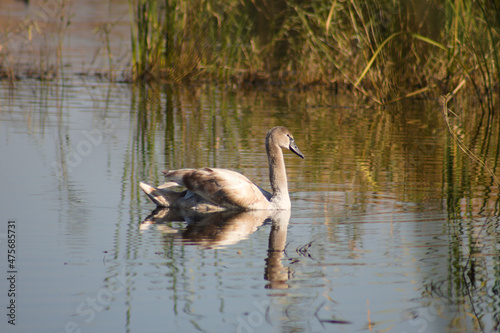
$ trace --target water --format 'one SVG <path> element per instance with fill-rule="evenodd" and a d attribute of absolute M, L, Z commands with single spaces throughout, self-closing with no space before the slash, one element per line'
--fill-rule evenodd
<path fill-rule="evenodd" d="M 151 332 L 321 332 L 326 331 L 461 332 L 498 330 L 499 304 L 498 190 L 488 175 L 457 148 L 446 131 L 436 101 L 409 101 L 384 110 L 358 108 L 350 98 L 329 93 L 243 93 L 207 86 L 199 88 L 141 87 L 76 79 L 63 84 L 22 81 L 14 90 L 3 84 L 0 93 L 0 189 L 1 251 L 7 251 L 7 221 L 16 221 L 16 327 L 7 324 L 8 286 L 6 278 L 1 279 L 2 331 L 31 332 L 102 332 L 106 331 Z M 169 211 L 156 211 L 137 185 L 142 179 L 156 185 L 162 181 L 161 170 L 188 167 L 225 167 L 237 170 L 265 188 L 269 188 L 263 139 L 269 127 L 283 124 L 291 130 L 306 160 L 285 152 L 293 208 L 290 213 L 272 217 L 255 214 L 202 217 L 169 216 Z M 490 140 L 476 139 L 475 147 L 491 167 L 496 164 L 498 120 L 491 120 Z M 478 122 L 457 123 L 466 139 Z M 5 277 L 9 273 L 5 254 L 0 262 Z"/>

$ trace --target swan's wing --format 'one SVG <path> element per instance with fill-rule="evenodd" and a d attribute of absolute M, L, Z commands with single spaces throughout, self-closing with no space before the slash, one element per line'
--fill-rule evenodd
<path fill-rule="evenodd" d="M 193 192 L 209 201 L 221 206 L 233 208 L 254 209 L 263 209 L 268 208 L 269 202 L 263 191 L 247 178 L 239 173 L 227 169 L 209 168 L 201 169 L 183 169 L 163 172 L 167 181 L 171 181 L 183 186 Z"/>

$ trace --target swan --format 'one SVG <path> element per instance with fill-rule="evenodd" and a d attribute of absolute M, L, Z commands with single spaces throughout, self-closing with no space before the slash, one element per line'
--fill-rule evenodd
<path fill-rule="evenodd" d="M 156 188 L 144 182 L 140 182 L 140 187 L 157 206 L 202 211 L 217 211 L 233 209 L 244 210 L 283 210 L 292 208 L 288 191 L 287 178 L 282 148 L 287 148 L 303 159 L 304 155 L 299 150 L 290 131 L 284 127 L 278 126 L 269 130 L 266 136 L 265 143 L 269 165 L 269 176 L 272 193 L 267 192 L 255 184 L 242 174 L 228 169 L 214 168 L 186 169 L 163 171 L 167 183 Z M 169 189 L 178 186 L 184 186 L 187 190 L 180 192 Z"/>

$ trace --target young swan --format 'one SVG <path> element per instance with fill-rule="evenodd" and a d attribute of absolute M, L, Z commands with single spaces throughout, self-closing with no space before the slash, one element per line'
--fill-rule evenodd
<path fill-rule="evenodd" d="M 267 134 L 265 143 L 269 164 L 269 174 L 272 194 L 262 189 L 240 173 L 225 169 L 213 168 L 191 169 L 183 169 L 168 171 L 163 171 L 167 182 L 157 189 L 143 182 L 139 183 L 141 187 L 151 200 L 159 206 L 204 211 L 214 211 L 230 209 L 250 210 L 283 209 L 290 209 L 291 205 L 289 196 L 286 172 L 282 148 L 289 149 L 300 157 L 305 158 L 296 145 L 292 135 L 286 127 L 273 127 Z M 181 192 L 168 190 L 168 188 L 181 185 L 188 189 Z"/>

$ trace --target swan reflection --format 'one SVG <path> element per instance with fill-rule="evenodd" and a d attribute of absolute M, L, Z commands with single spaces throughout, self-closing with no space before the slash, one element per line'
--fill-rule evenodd
<path fill-rule="evenodd" d="M 266 260 L 264 279 L 269 281 L 265 288 L 276 289 L 283 289 L 288 288 L 287 282 L 289 278 L 289 273 L 287 268 L 283 266 L 282 261 L 286 244 L 287 230 L 290 217 L 290 210 L 268 211 L 264 210 L 248 211 L 227 211 L 208 213 L 200 213 L 195 211 L 164 208 L 156 208 L 140 225 L 140 231 L 155 229 L 163 234 L 164 239 L 169 241 L 176 240 L 186 244 L 197 245 L 205 249 L 222 248 L 236 243 L 247 238 L 265 222 L 271 222 L 271 229 L 269 238 L 268 253 Z M 169 226 L 170 222 L 183 222 L 187 222 L 187 227 L 177 229 Z"/>
<path fill-rule="evenodd" d="M 280 211 L 276 211 L 271 219 L 272 221 L 271 229 L 269 239 L 268 252 L 268 256 L 266 259 L 266 265 L 264 277 L 265 280 L 270 281 L 265 288 L 272 289 L 287 289 L 288 287 L 287 281 L 289 280 L 289 268 L 283 266 L 282 262 L 285 252 L 288 225 L 290 217 L 290 210 L 284 210 Z"/>

